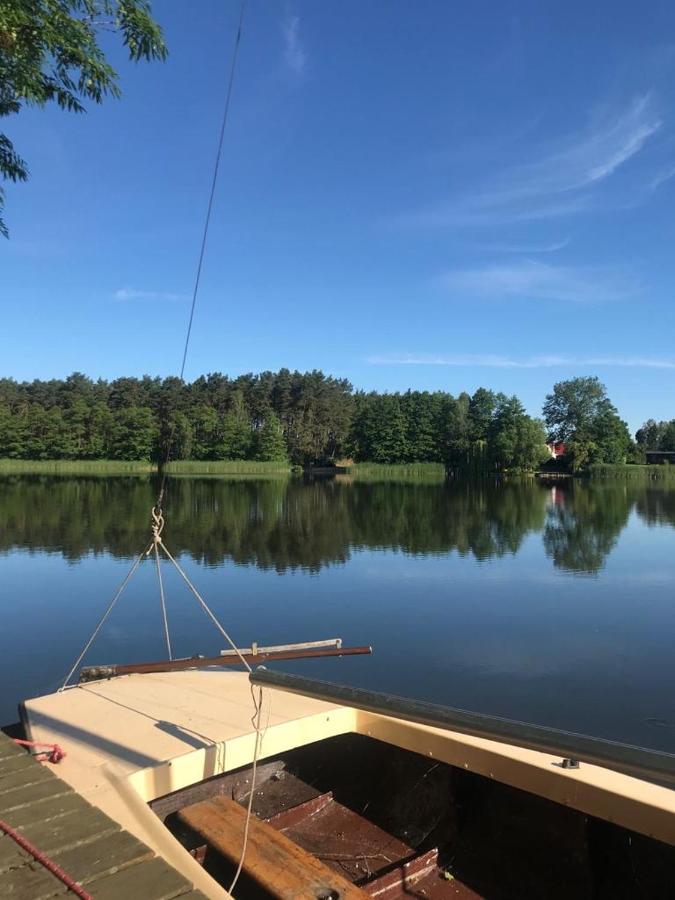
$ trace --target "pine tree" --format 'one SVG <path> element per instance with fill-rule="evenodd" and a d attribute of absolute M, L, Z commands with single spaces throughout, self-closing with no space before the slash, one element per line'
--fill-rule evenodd
<path fill-rule="evenodd" d="M 215 459 L 238 460 L 249 458 L 252 444 L 252 432 L 248 421 L 240 415 L 234 412 L 230 412 L 223 417 L 220 429 L 220 437 L 215 449 Z"/>
<path fill-rule="evenodd" d="M 256 434 L 254 456 L 258 461 L 283 461 L 287 459 L 287 448 L 280 420 L 274 413 L 269 412 L 263 425 Z"/>

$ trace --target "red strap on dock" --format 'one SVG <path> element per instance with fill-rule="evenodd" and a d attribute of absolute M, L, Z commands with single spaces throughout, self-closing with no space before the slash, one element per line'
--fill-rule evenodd
<path fill-rule="evenodd" d="M 4 821 L 0 819 L 0 830 L 15 841 L 19 846 L 30 854 L 42 865 L 66 886 L 70 891 L 83 900 L 93 900 L 93 896 L 46 855 L 36 847 L 14 828 Z"/>
<path fill-rule="evenodd" d="M 38 747 L 49 748 L 32 754 L 37 761 L 47 761 L 56 764 L 67 755 L 58 744 L 36 742 L 15 738 L 14 742 L 27 748 L 34 748 Z"/>

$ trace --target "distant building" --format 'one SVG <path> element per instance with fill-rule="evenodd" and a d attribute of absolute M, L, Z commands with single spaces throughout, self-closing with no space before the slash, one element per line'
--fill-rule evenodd
<path fill-rule="evenodd" d="M 546 445 L 553 459 L 558 459 L 566 454 L 567 450 L 565 443 L 561 441 L 551 442 Z"/>
<path fill-rule="evenodd" d="M 675 464 L 675 451 L 653 451 L 647 450 L 645 453 L 645 460 L 647 464 L 662 464 L 666 463 Z"/>

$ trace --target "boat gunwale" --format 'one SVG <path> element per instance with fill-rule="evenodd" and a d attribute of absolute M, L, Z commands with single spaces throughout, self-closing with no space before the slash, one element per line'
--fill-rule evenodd
<path fill-rule="evenodd" d="M 131 675 L 98 684 L 96 691 L 79 687 L 24 703 L 24 718 L 30 726 L 34 711 L 34 738 L 68 741 L 66 734 L 58 731 L 58 720 L 89 727 L 93 742 L 71 739 L 60 773 L 77 791 L 166 856 L 166 846 L 159 847 L 159 837 L 149 833 L 149 815 L 163 829 L 148 803 L 175 791 L 252 764 L 256 738 L 244 700 L 251 688 L 246 673 L 207 670 L 200 673 L 173 673 L 161 676 Z M 509 785 L 675 846 L 675 791 L 584 762 L 578 769 L 562 769 L 560 757 L 483 738 L 307 698 L 294 698 L 279 689 L 264 687 L 263 692 L 274 711 L 264 731 L 260 760 L 340 734 L 360 734 Z M 208 707 L 215 696 L 232 712 L 228 723 L 219 710 L 222 740 L 215 732 L 213 743 L 181 753 L 171 753 L 152 765 L 134 764 L 95 747 L 95 714 L 106 716 L 105 727 L 125 728 L 125 740 L 148 753 L 148 732 L 141 723 L 148 719 L 148 704 L 154 705 L 157 719 L 163 718 L 179 686 L 192 701 L 190 710 L 175 709 L 174 723 L 178 729 L 190 724 L 192 716 L 217 714 Z M 127 707 L 111 713 L 103 701 L 119 697 L 125 685 L 130 697 L 141 698 L 135 708 Z M 47 710 L 50 725 L 40 724 L 40 716 Z M 154 731 L 161 752 L 162 732 Z M 138 734 L 130 726 L 138 714 Z M 171 864 L 180 869 L 176 857 Z"/>

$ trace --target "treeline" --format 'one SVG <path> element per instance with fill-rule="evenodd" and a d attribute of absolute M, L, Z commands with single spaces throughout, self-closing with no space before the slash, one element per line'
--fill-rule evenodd
<path fill-rule="evenodd" d="M 675 452 L 675 419 L 657 422 L 652 419 L 648 419 L 636 433 L 636 441 L 639 447 L 645 450 Z"/>
<path fill-rule="evenodd" d="M 390 394 L 355 392 L 347 380 L 330 377 L 319 371 L 303 373 L 283 370 L 233 378 L 215 372 L 186 385 L 177 378 L 124 378 L 94 381 L 77 372 L 63 380 L 17 382 L 11 379 L 0 379 L 0 459 L 163 460 L 170 440 L 172 459 L 287 461 L 302 465 L 351 458 L 358 461 L 394 464 L 412 462 L 440 462 L 449 466 L 503 469 L 532 469 L 546 456 L 544 425 L 527 414 L 519 400 L 481 388 L 472 395 L 412 391 Z"/>

